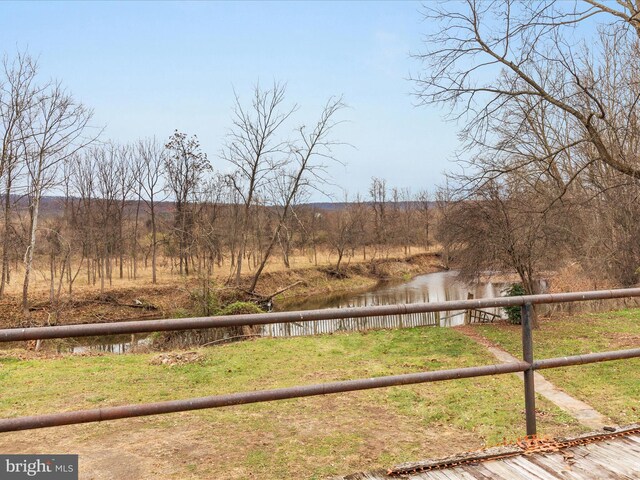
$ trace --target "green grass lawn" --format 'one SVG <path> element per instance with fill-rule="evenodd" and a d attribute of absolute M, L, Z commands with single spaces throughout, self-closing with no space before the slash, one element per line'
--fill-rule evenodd
<path fill-rule="evenodd" d="M 92 473 L 88 478 L 111 478 L 106 473 L 116 465 L 123 467 L 131 478 L 291 478 L 322 478 L 329 475 L 391 466 L 396 463 L 455 453 L 501 442 L 525 434 L 522 385 L 514 375 L 497 376 L 391 388 L 234 407 L 5 434 L 0 434 L 0 452 L 80 453 L 81 472 Z M 210 395 L 377 376 L 497 363 L 483 348 L 453 329 L 421 328 L 286 339 L 265 339 L 197 350 L 201 360 L 185 365 L 156 365 L 151 361 L 157 354 L 138 354 L 20 359 L 16 352 L 0 353 L 0 417 L 9 417 Z M 582 428 L 560 410 L 540 398 L 540 431 L 549 435 L 580 432 Z"/>
<path fill-rule="evenodd" d="M 640 347 L 640 309 L 628 309 L 617 311 L 594 314 L 582 314 L 549 319 L 541 319 L 541 329 L 534 331 L 534 355 L 538 359 Z M 586 402 L 619 424 L 627 424 L 640 421 L 640 359 L 630 359 L 544 370 L 540 371 L 546 378 L 568 393 Z M 502 325 L 478 326 L 478 331 L 487 338 L 517 356 L 521 356 L 521 339 L 520 326 Z"/>

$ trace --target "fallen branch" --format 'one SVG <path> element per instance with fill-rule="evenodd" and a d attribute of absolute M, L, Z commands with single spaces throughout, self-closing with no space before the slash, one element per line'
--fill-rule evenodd
<path fill-rule="evenodd" d="M 61 309 L 87 306 L 93 304 L 101 304 L 132 308 L 138 308 L 148 310 L 152 310 L 156 311 L 160 308 L 150 303 L 144 302 L 139 300 L 135 300 L 134 303 L 121 303 L 115 298 L 109 295 L 101 295 L 100 297 L 92 299 L 76 300 L 68 300 L 58 304 L 62 307 Z M 51 301 L 46 301 L 40 303 L 34 304 L 29 307 L 29 311 L 46 310 L 52 306 Z"/>
<path fill-rule="evenodd" d="M 276 292 L 269 296 L 265 297 L 266 300 L 270 300 L 274 297 L 298 285 L 304 282 L 302 281 L 296 281 L 296 282 Z"/>
<path fill-rule="evenodd" d="M 257 301 L 262 302 L 270 301 L 276 296 L 304 282 L 300 280 L 295 282 L 292 284 L 279 290 L 272 294 L 268 295 L 262 295 L 253 291 L 246 290 L 238 287 L 237 290 L 238 290 L 257 299 Z"/>
<path fill-rule="evenodd" d="M 92 302 L 94 303 L 112 305 L 123 307 L 138 308 L 148 310 L 158 310 L 158 307 L 152 304 L 144 302 L 137 300 L 132 304 L 124 303 L 119 302 L 117 299 L 106 299 L 104 300 L 93 300 Z"/>

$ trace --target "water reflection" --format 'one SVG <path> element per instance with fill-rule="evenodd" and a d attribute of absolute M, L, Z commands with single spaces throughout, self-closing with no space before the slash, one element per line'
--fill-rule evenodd
<path fill-rule="evenodd" d="M 311 297 L 299 302 L 290 302 L 281 306 L 278 310 L 301 310 L 327 308 L 342 308 L 428 302 L 439 302 L 472 298 L 491 298 L 503 295 L 506 284 L 502 282 L 483 282 L 469 283 L 461 281 L 454 270 L 420 275 L 405 283 L 389 283 L 381 284 L 371 290 L 354 294 L 344 294 L 331 297 L 323 296 Z M 454 326 L 464 324 L 465 311 L 440 312 L 380 317 L 370 317 L 287 324 L 265 325 L 262 334 L 272 336 L 292 336 L 355 330 L 363 330 L 375 328 L 399 328 L 409 326 Z M 502 308 L 485 308 L 487 312 L 502 316 Z"/>
<path fill-rule="evenodd" d="M 144 334 L 137 334 L 135 335 L 114 335 L 94 337 L 90 337 L 82 339 L 74 339 L 60 340 L 53 345 L 58 353 L 67 353 L 82 354 L 94 352 L 120 354 L 128 353 L 151 345 L 151 338 Z"/>
<path fill-rule="evenodd" d="M 420 275 L 407 282 L 382 283 L 367 291 L 346 293 L 331 296 L 325 295 L 314 296 L 301 300 L 276 304 L 276 311 L 290 311 L 329 308 L 343 308 L 382 305 L 403 304 L 486 298 L 502 296 L 507 284 L 503 282 L 484 282 L 468 283 L 460 280 L 456 271 L 448 271 Z M 357 331 L 384 328 L 397 328 L 423 326 L 454 326 L 463 324 L 465 319 L 465 311 L 454 311 L 377 317 L 368 317 L 295 323 L 266 325 L 254 328 L 249 336 L 274 336 L 278 337 L 325 334 L 342 331 Z M 59 351 L 81 353 L 94 351 L 120 354 L 134 350 L 138 347 L 147 346 L 156 349 L 159 343 L 146 335 L 133 336 L 121 335 L 62 342 L 57 345 Z M 169 332 L 165 335 L 183 343 L 165 345 L 174 348 L 212 343 L 211 339 L 241 338 L 246 337 L 244 330 L 207 329 L 199 331 Z M 502 308 L 485 308 L 487 312 L 502 316 Z M 546 290 L 546 284 L 541 284 L 541 291 Z"/>

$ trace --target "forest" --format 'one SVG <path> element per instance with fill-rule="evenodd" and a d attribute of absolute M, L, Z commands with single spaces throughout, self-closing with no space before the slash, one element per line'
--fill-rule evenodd
<path fill-rule="evenodd" d="M 92 110 L 76 102 L 60 83 L 40 83 L 37 64 L 27 53 L 4 58 L 0 109 L 4 127 L 0 174 L 3 184 L 1 297 L 13 285 L 22 286 L 21 304 L 25 317 L 29 316 L 30 285 L 36 275 L 48 289 L 50 305 L 59 305 L 62 298 L 71 298 L 76 282 L 104 291 L 117 279 L 138 280 L 142 271 L 149 272 L 151 284 L 157 284 L 159 275 L 210 278 L 214 273 L 227 284 L 246 287 L 247 292 L 255 291 L 261 275 L 269 261 L 290 269 L 292 254 L 308 258 L 308 263 L 317 266 L 319 251 L 328 256 L 336 273 L 358 252 L 364 261 L 384 257 L 395 247 L 407 255 L 416 247 L 428 250 L 433 203 L 425 190 L 414 194 L 405 188 L 389 187 L 384 179 L 373 178 L 366 196 L 345 197 L 342 203 L 308 203 L 311 192 L 320 192 L 330 179 L 325 175 L 326 162 L 337 162 L 331 148 L 339 142 L 331 136 L 344 105 L 341 98 L 330 98 L 312 128 L 296 127 L 297 138 L 289 139 L 289 121 L 298 107 L 285 107 L 286 87 L 277 83 L 266 89 L 256 86 L 246 106 L 237 96 L 227 141 L 214 163 L 202 149 L 196 136 L 176 131 L 167 139 L 148 138 L 126 145 L 104 140 L 91 124 Z M 230 174 L 212 167 L 217 162 L 233 167 Z"/>

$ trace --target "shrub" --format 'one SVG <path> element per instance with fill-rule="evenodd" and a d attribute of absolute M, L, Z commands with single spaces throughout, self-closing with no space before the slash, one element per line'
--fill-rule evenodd
<path fill-rule="evenodd" d="M 248 302 L 237 301 L 228 305 L 219 312 L 220 315 L 232 315 L 247 314 L 264 313 L 264 311 L 254 303 Z"/>
<path fill-rule="evenodd" d="M 503 307 L 507 315 L 509 322 L 513 324 L 521 324 L 521 306 L 511 306 L 509 307 Z M 508 296 L 518 296 L 525 295 L 525 291 L 523 285 L 519 283 L 513 283 L 503 292 Z"/>
<path fill-rule="evenodd" d="M 171 318 L 188 318 L 192 316 L 190 312 L 186 309 L 184 308 L 177 308 L 172 311 L 171 315 Z"/>
<path fill-rule="evenodd" d="M 198 315 L 208 316 L 216 314 L 219 309 L 219 302 L 217 296 L 212 288 L 212 281 L 207 277 L 201 278 L 201 284 L 194 290 L 190 291 L 190 297 L 196 313 Z"/>

